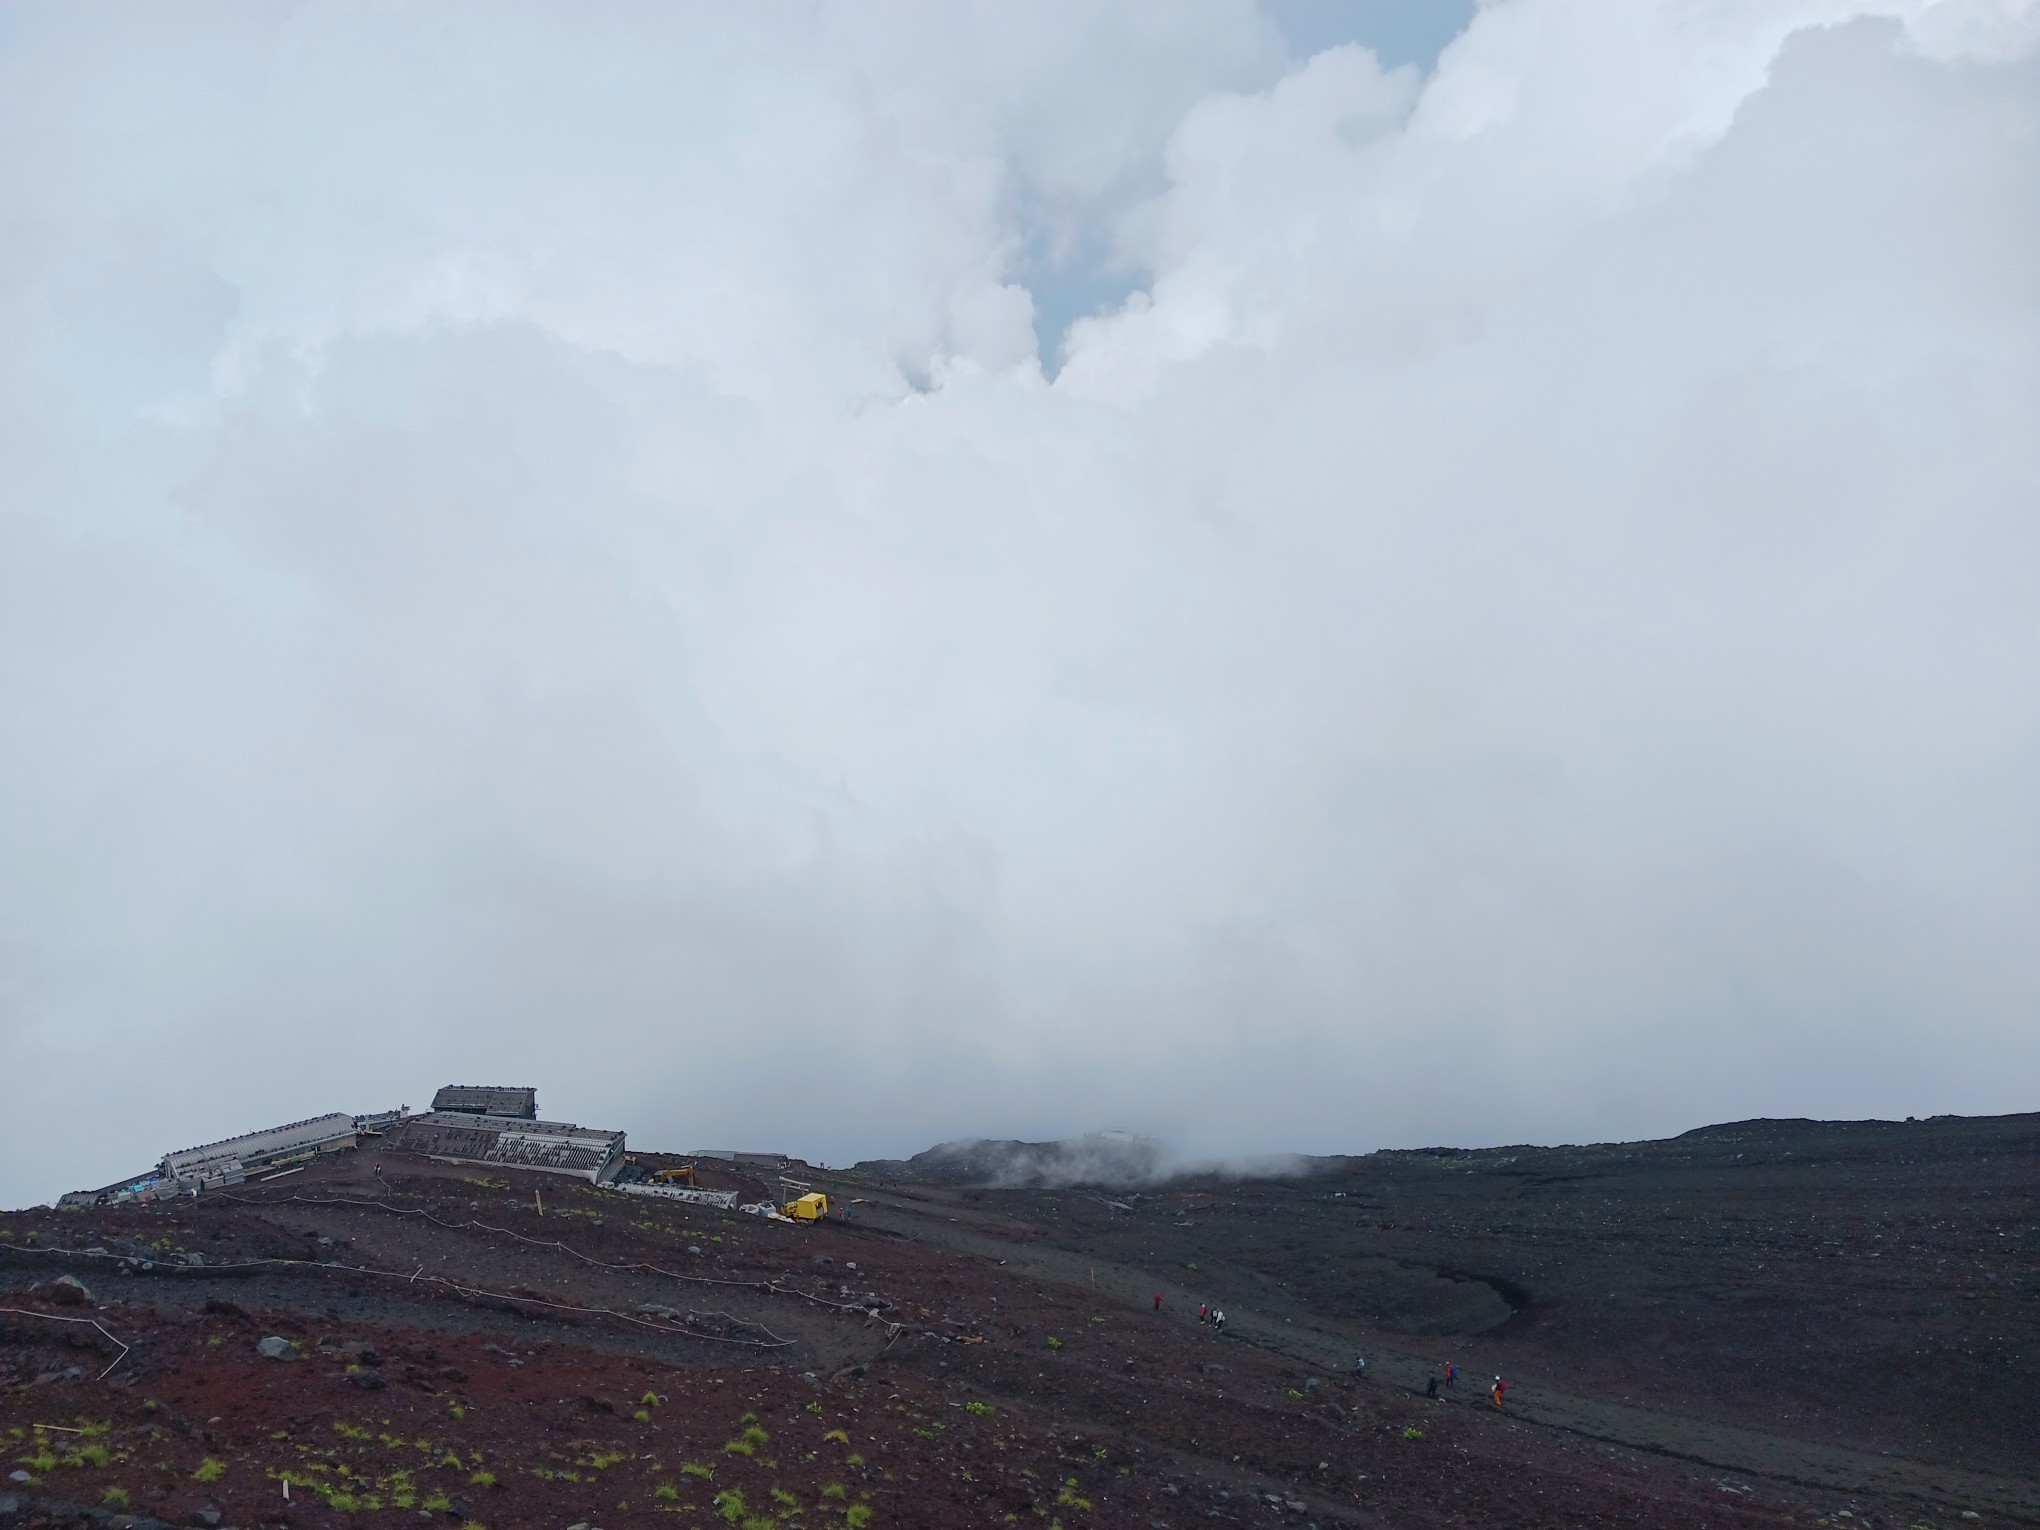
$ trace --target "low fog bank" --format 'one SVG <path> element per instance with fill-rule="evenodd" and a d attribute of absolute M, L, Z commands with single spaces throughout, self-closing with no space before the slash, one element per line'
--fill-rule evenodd
<path fill-rule="evenodd" d="M 1297 1154 L 1270 1154 L 1228 1159 L 1191 1158 L 1161 1139 L 1122 1132 L 1098 1132 L 1072 1139 L 1037 1141 L 973 1139 L 943 1143 L 904 1160 L 867 1160 L 853 1166 L 852 1172 L 884 1178 L 974 1188 L 1051 1188 L 1082 1187 L 1125 1190 L 1154 1186 L 1192 1177 L 1238 1179 L 1300 1176 L 1338 1159 L 1313 1159 Z"/>
<path fill-rule="evenodd" d="M 1922 1118 L 1825 1120 L 1806 1117 L 1762 1117 L 1710 1124 L 1672 1135 L 1631 1140 L 1385 1147 L 1362 1153 L 1321 1155 L 1285 1154 L 1198 1158 L 1159 1138 L 1109 1131 L 1050 1141 L 970 1139 L 942 1143 L 908 1158 L 859 1161 L 847 1172 L 876 1179 L 966 1189 L 1046 1189 L 1147 1190 L 1191 1179 L 1233 1181 L 1296 1179 L 1340 1171 L 1364 1157 L 1385 1160 L 1446 1160 L 1473 1169 L 1561 1159 L 1702 1159 L 1743 1163 L 1748 1167 L 1795 1157 L 1804 1162 L 1873 1155 L 1902 1140 L 1921 1150 L 1960 1154 L 1978 1142 L 2002 1144 L 1997 1135 L 2004 1127 L 2040 1123 L 2040 1112 L 1986 1115 L 1941 1114 Z"/>

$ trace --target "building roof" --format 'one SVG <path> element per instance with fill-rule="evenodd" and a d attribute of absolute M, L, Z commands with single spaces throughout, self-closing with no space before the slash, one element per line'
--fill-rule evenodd
<path fill-rule="evenodd" d="M 186 1175 L 203 1165 L 226 1159 L 251 1160 L 355 1136 L 354 1118 L 350 1115 L 334 1113 L 166 1154 L 162 1162 L 163 1172 L 176 1176 Z"/>
<path fill-rule="evenodd" d="M 401 1145 L 437 1157 L 571 1173 L 599 1179 L 620 1165 L 626 1134 L 565 1123 L 535 1121 L 522 1118 L 437 1111 L 412 1117 L 403 1125 Z"/>
<path fill-rule="evenodd" d="M 504 1086 L 458 1086 L 448 1085 L 438 1090 L 433 1099 L 432 1111 L 519 1118 L 533 1121 L 536 1117 L 536 1088 Z"/>

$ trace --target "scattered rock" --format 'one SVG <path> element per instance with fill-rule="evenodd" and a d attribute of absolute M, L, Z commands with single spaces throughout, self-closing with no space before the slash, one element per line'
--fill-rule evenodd
<path fill-rule="evenodd" d="M 25 1470 L 17 1469 L 9 1474 L 9 1480 L 14 1482 L 23 1484 L 30 1483 L 34 1480 L 31 1474 Z"/>
<path fill-rule="evenodd" d="M 0 1494 L 0 1516 L 12 1516 L 19 1513 L 23 1503 L 17 1494 Z"/>
<path fill-rule="evenodd" d="M 659 1317 L 675 1321 L 680 1318 L 680 1314 L 677 1310 L 670 1307 L 649 1303 L 638 1306 L 636 1311 L 641 1314 Z"/>
<path fill-rule="evenodd" d="M 202 1267 L 206 1262 L 202 1253 L 195 1251 L 190 1251 L 181 1255 L 182 1260 L 187 1266 Z"/>
<path fill-rule="evenodd" d="M 811 1262 L 815 1267 L 832 1267 L 835 1262 L 831 1255 L 817 1253 L 812 1257 Z"/>
<path fill-rule="evenodd" d="M 66 1274 L 58 1277 L 48 1285 L 44 1293 L 49 1300 L 60 1305 L 96 1305 L 95 1297 L 88 1287 L 71 1275 Z"/>
<path fill-rule="evenodd" d="M 687 1248 L 687 1254 L 698 1257 L 702 1255 L 702 1249 L 698 1246 L 690 1244 Z"/>
<path fill-rule="evenodd" d="M 350 1384 L 365 1390 L 380 1390 L 385 1388 L 387 1384 L 383 1376 L 376 1370 L 360 1366 L 350 1366 L 346 1374 L 346 1379 Z"/>
<path fill-rule="evenodd" d="M 259 1355 L 276 1360 L 290 1360 L 296 1358 L 298 1352 L 295 1344 L 284 1338 L 272 1335 L 260 1339 L 255 1347 Z"/>
<path fill-rule="evenodd" d="M 223 1518 L 219 1510 L 209 1507 L 202 1507 L 191 1512 L 187 1522 L 198 1530 L 218 1530 Z"/>
<path fill-rule="evenodd" d="M 607 1400 L 598 1398 L 588 1395 L 584 1395 L 579 1399 L 584 1406 L 594 1411 L 607 1414 L 613 1414 L 615 1410 L 614 1404 Z"/>
<path fill-rule="evenodd" d="M 202 1310 L 208 1314 L 244 1320 L 248 1319 L 248 1313 L 236 1304 L 223 1298 L 214 1297 L 207 1299 Z"/>

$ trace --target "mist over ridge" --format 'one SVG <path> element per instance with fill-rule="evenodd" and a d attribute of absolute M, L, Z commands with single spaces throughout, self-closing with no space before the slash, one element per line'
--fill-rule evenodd
<path fill-rule="evenodd" d="M 1032 1145 L 1114 1121 L 1163 1148 L 1096 1149 L 1112 1165 L 1668 1134 L 1711 1119 L 2004 1113 L 2040 1092 L 2040 432 L 2039 9 L 2013 0 L 1481 5 L 1456 33 L 1311 34 L 1294 6 L 1210 2 L 1022 8 L 436 9 L 427 18 L 356 4 L 9 12 L 0 45 L 0 1067 L 0 1205 L 107 1180 L 174 1147 L 320 1112 L 385 1110 L 453 1078 L 531 1082 L 559 1114 L 665 1148 L 720 1142 L 840 1162 L 1009 1140 L 1018 1176 L 1067 1171 Z"/>

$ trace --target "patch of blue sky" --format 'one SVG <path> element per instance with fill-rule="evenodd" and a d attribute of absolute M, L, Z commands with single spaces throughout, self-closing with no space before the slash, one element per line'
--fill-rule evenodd
<path fill-rule="evenodd" d="M 1261 0 L 1262 8 L 1280 32 L 1292 56 L 1300 61 L 1332 47 L 1357 44 L 1370 48 L 1388 69 L 1410 64 L 1429 73 L 1446 47 L 1469 25 L 1476 11 L 1476 0 Z M 1054 249 L 1037 248 L 1020 273 L 1032 295 L 1038 352 L 1044 372 L 1052 378 L 1060 369 L 1069 329 L 1079 320 L 1115 310 L 1146 285 L 1148 275 L 1117 254 L 1106 230 L 1092 229 Z"/>

